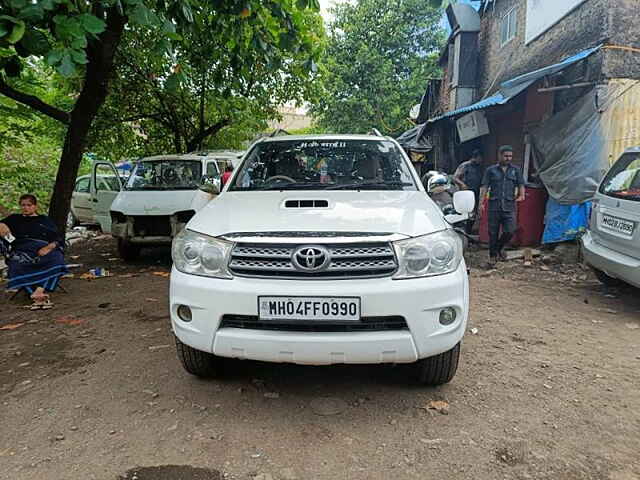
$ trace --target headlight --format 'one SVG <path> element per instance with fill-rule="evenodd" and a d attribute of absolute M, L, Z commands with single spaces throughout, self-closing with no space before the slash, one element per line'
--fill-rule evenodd
<path fill-rule="evenodd" d="M 419 237 L 402 240 L 393 243 L 399 263 L 399 268 L 393 279 L 403 279 L 439 275 L 453 272 L 457 269 L 462 259 L 462 242 L 458 235 L 452 229 L 439 232 Z"/>
<path fill-rule="evenodd" d="M 172 245 L 172 257 L 174 264 L 180 272 L 191 274 L 219 278 L 232 278 L 227 267 L 230 254 L 233 244 L 219 239 L 201 234 L 185 229 L 183 229 L 174 239 Z"/>

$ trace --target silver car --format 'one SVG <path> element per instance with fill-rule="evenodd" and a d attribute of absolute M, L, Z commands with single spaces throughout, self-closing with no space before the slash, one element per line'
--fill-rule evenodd
<path fill-rule="evenodd" d="M 613 286 L 625 282 L 640 288 L 640 146 L 626 150 L 610 169 L 603 180 L 593 200 L 593 207 L 589 229 L 582 239 L 585 262 L 591 266 L 602 283 Z"/>

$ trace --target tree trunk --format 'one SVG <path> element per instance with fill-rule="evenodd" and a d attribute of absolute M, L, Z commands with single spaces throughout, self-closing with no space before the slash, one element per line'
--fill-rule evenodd
<path fill-rule="evenodd" d="M 89 45 L 87 52 L 88 60 L 83 87 L 70 115 L 70 120 L 58 169 L 49 211 L 50 216 L 60 232 L 64 232 L 73 189 L 86 144 L 91 125 L 108 94 L 108 82 L 113 70 L 115 53 L 119 45 L 127 18 L 119 14 L 116 9 L 112 7 L 108 12 L 106 21 L 107 25 L 105 30 L 94 43 Z"/>

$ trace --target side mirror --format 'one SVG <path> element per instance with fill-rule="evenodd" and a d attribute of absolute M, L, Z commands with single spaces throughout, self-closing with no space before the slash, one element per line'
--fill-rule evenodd
<path fill-rule="evenodd" d="M 453 198 L 453 204 L 456 211 L 461 214 L 468 214 L 472 213 L 475 207 L 476 200 L 474 192 L 469 190 L 464 191 L 459 191 L 454 193 Z"/>
<path fill-rule="evenodd" d="M 216 183 L 212 182 L 205 182 L 200 185 L 199 190 L 211 195 L 217 195 L 220 193 L 220 189 L 218 185 Z"/>

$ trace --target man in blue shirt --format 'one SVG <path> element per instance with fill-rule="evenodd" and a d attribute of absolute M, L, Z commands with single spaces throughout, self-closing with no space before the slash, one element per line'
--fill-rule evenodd
<path fill-rule="evenodd" d="M 525 196 L 524 181 L 521 169 L 511 164 L 513 157 L 513 148 L 508 145 L 504 145 L 499 148 L 498 163 L 486 169 L 482 181 L 482 186 L 480 192 L 480 202 L 489 191 L 488 209 L 489 247 L 489 266 L 494 267 L 498 259 L 507 260 L 503 250 L 511 239 L 516 230 L 516 202 L 524 201 Z M 484 215 L 484 203 L 482 203 L 483 213 Z M 502 227 L 502 235 L 499 234 Z"/>

